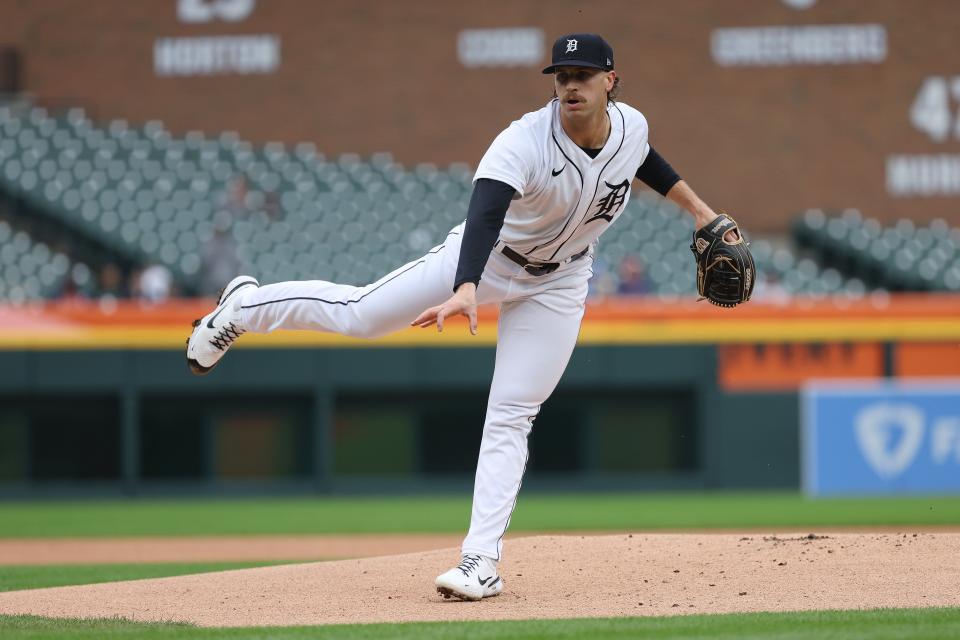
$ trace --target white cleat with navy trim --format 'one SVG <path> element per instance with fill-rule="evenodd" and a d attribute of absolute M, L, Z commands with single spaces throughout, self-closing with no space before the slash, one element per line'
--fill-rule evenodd
<path fill-rule="evenodd" d="M 455 597 L 463 600 L 478 601 L 484 598 L 499 595 L 503 589 L 503 581 L 497 572 L 496 562 L 484 556 L 472 554 L 465 554 L 458 566 L 437 577 L 435 583 L 438 592 L 445 598 Z"/>
<path fill-rule="evenodd" d="M 187 341 L 186 357 L 191 372 L 197 375 L 205 375 L 213 369 L 236 339 L 246 331 L 242 325 L 240 305 L 244 295 L 259 286 L 259 282 L 251 276 L 238 276 L 229 282 L 221 292 L 217 306 L 211 313 L 193 323 L 194 330 Z"/>

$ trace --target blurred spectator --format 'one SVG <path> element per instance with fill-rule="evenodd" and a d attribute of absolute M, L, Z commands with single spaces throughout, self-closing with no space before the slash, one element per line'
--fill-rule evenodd
<path fill-rule="evenodd" d="M 148 266 L 140 273 L 135 285 L 138 296 L 142 299 L 151 302 L 162 302 L 169 298 L 173 285 L 173 276 L 169 269 L 165 266 L 161 264 L 154 264 Z"/>
<path fill-rule="evenodd" d="M 116 263 L 108 262 L 101 267 L 98 278 L 98 305 L 103 313 L 111 314 L 116 311 L 118 299 L 130 297 L 129 284 L 121 268 Z"/>
<path fill-rule="evenodd" d="M 72 267 L 62 283 L 61 288 L 55 297 L 67 300 L 75 301 L 86 299 L 92 297 L 94 287 L 93 279 L 90 270 L 85 263 L 77 261 L 73 263 Z"/>
<path fill-rule="evenodd" d="M 55 297 L 59 299 L 71 301 L 84 299 L 87 298 L 79 288 L 75 278 L 68 276 L 63 282 L 60 290 Z"/>
<path fill-rule="evenodd" d="M 242 219 L 248 217 L 250 210 L 248 204 L 248 198 L 249 190 L 247 181 L 245 176 L 241 175 L 236 177 L 231 181 L 224 194 L 221 210 L 225 211 L 234 219 Z"/>
<path fill-rule="evenodd" d="M 230 231 L 232 224 L 232 219 L 229 213 L 221 211 L 214 217 L 214 228 L 212 237 L 201 249 L 200 293 L 204 295 L 215 295 L 221 288 L 241 271 L 241 264 L 237 254 L 236 246 Z"/>
<path fill-rule="evenodd" d="M 122 270 L 117 264 L 110 262 L 106 262 L 101 268 L 98 279 L 98 294 L 100 298 L 111 298 L 116 299 L 129 297 L 129 288 Z"/>
<path fill-rule="evenodd" d="M 621 295 L 644 295 L 650 293 L 651 289 L 649 281 L 646 276 L 645 268 L 643 262 L 635 256 L 629 255 L 624 257 L 619 266 L 619 283 L 616 291 Z"/>
<path fill-rule="evenodd" d="M 588 296 L 592 299 L 602 299 L 615 293 L 617 288 L 616 280 L 615 276 L 610 269 L 607 260 L 602 256 L 595 254 L 592 267 L 592 275 L 588 282 Z"/>
<path fill-rule="evenodd" d="M 258 214 L 265 216 L 268 221 L 280 218 L 282 213 L 280 194 L 275 190 L 265 191 L 251 189 L 247 178 L 242 174 L 232 179 L 222 195 L 217 209 L 228 214 L 231 220 L 242 220 Z"/>
<path fill-rule="evenodd" d="M 281 204 L 279 194 L 275 191 L 270 191 L 265 194 L 263 211 L 269 219 L 274 220 L 281 218 Z"/>

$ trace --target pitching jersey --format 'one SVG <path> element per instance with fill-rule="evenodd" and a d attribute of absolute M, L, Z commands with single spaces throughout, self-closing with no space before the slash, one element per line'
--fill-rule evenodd
<path fill-rule="evenodd" d="M 647 121 L 641 112 L 623 103 L 611 102 L 607 107 L 611 128 L 606 144 L 597 156 L 592 159 L 565 134 L 560 121 L 559 102 L 554 98 L 546 106 L 515 121 L 496 138 L 481 160 L 473 180 L 488 178 L 506 183 L 517 191 L 508 209 L 499 240 L 531 259 L 545 262 L 562 260 L 575 254 L 594 242 L 623 211 L 629 199 L 632 179 L 649 152 Z"/>

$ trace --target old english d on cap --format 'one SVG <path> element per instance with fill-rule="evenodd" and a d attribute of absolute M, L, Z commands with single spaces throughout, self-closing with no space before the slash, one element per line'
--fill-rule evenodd
<path fill-rule="evenodd" d="M 557 67 L 566 66 L 574 66 L 595 68 L 607 71 L 614 70 L 614 60 L 612 47 L 599 35 L 586 33 L 577 33 L 562 36 L 555 41 L 552 50 L 552 64 L 542 70 L 544 74 L 554 73 Z"/>

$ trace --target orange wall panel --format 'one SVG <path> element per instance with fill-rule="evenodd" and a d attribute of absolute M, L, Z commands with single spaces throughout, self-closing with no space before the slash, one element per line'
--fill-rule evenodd
<path fill-rule="evenodd" d="M 884 362 L 883 345 L 875 343 L 812 344 L 793 344 L 728 345 L 719 347 L 718 375 L 721 388 L 726 391 L 776 391 L 797 389 L 808 380 L 824 378 L 866 378 L 879 377 L 884 374 Z"/>
<path fill-rule="evenodd" d="M 896 375 L 905 377 L 960 376 L 960 342 L 935 342 L 913 343 L 904 342 L 897 344 L 894 358 Z"/>

